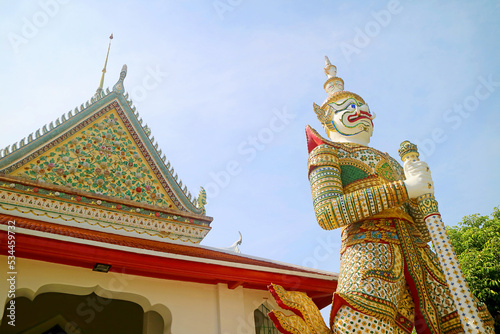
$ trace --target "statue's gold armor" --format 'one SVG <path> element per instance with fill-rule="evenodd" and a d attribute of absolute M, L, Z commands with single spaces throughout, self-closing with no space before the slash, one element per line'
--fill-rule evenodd
<path fill-rule="evenodd" d="M 315 304 L 304 293 L 287 291 L 273 284 L 270 289 L 281 306 L 291 310 L 298 315 L 286 316 L 277 310 L 269 314 L 281 332 L 294 334 L 315 333 L 327 334 L 334 333 L 411 333 L 414 325 L 418 333 L 463 333 L 462 327 L 436 256 L 429 247 L 430 236 L 416 203 L 408 198 L 404 182 L 404 173 L 398 162 L 386 154 L 366 146 L 350 143 L 334 143 L 321 137 L 312 128 L 306 128 L 309 152 L 308 171 L 317 221 L 321 227 L 328 230 L 341 228 L 341 263 L 337 289 L 334 294 L 329 327 L 325 324 Z M 485 325 L 492 326 L 493 320 L 484 305 L 480 305 L 480 313 Z"/>
<path fill-rule="evenodd" d="M 329 96 L 322 106 L 314 105 L 314 109 L 328 136 L 336 142 L 325 139 L 310 127 L 306 127 L 307 143 L 309 152 L 308 173 L 317 221 L 321 227 L 328 230 L 341 228 L 341 263 L 337 288 L 334 294 L 329 327 L 326 325 L 317 307 L 308 296 L 300 292 L 289 292 L 276 285 L 271 285 L 270 290 L 281 307 L 294 311 L 295 315 L 288 316 L 278 311 L 272 311 L 270 315 L 279 330 L 283 333 L 303 334 L 308 333 L 324 334 L 339 333 L 411 333 L 415 326 L 418 334 L 445 333 L 462 333 L 463 329 L 444 276 L 437 258 L 428 245 L 431 240 L 424 218 L 415 200 L 410 200 L 404 181 L 405 175 L 399 163 L 387 154 L 366 146 L 372 133 L 374 115 L 359 95 L 343 90 L 343 80 L 336 76 L 336 67 L 326 58 L 325 74 L 329 77 L 324 86 Z M 479 304 L 479 312 L 488 333 L 493 333 L 493 320 L 483 304 Z"/>
<path fill-rule="evenodd" d="M 308 127 L 307 132 L 310 151 L 308 163 L 309 177 L 317 220 L 321 227 L 327 230 L 341 228 L 341 265 L 337 290 L 334 294 L 330 326 L 334 327 L 342 322 L 350 322 L 349 315 L 342 319 L 336 314 L 344 304 L 363 314 L 387 321 L 395 326 L 394 330 L 410 333 L 416 320 L 416 326 L 427 326 L 431 333 L 461 333 L 463 330 L 437 259 L 427 244 L 431 239 L 416 203 L 409 200 L 403 181 L 404 173 L 400 165 L 388 155 L 369 147 L 351 143 L 334 143 L 322 138 L 313 130 Z M 489 320 L 487 313 L 483 313 L 485 322 Z"/>

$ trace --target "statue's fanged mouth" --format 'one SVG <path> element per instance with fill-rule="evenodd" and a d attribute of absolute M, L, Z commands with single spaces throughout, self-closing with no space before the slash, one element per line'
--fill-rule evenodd
<path fill-rule="evenodd" d="M 361 119 L 365 119 L 369 120 L 372 124 L 373 125 L 372 119 L 372 115 L 366 112 L 361 111 L 360 113 L 353 115 L 348 116 L 348 118 L 347 118 L 349 122 L 353 123 Z"/>

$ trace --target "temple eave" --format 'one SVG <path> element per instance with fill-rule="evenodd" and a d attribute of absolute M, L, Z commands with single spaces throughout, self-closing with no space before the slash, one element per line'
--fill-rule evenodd
<path fill-rule="evenodd" d="M 147 203 L 139 202 L 122 198 L 110 196 L 103 194 L 98 194 L 85 191 L 66 186 L 53 184 L 46 182 L 42 182 L 24 177 L 7 175 L 0 172 L 0 187 L 8 187 L 8 184 L 17 184 L 30 187 L 34 187 L 48 190 L 49 191 L 57 192 L 69 195 L 84 197 L 88 199 L 105 201 L 111 203 L 123 205 L 151 211 L 163 212 L 163 213 L 181 216 L 200 220 L 205 222 L 209 225 L 213 221 L 213 217 L 200 214 L 192 213 L 188 211 L 179 210 L 172 208 L 154 205 Z"/>

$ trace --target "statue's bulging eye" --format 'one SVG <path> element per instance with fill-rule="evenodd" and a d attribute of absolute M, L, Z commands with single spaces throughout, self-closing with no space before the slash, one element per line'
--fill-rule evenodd
<path fill-rule="evenodd" d="M 355 104 L 351 104 L 350 107 L 354 109 L 355 107 L 356 109 L 356 105 Z"/>

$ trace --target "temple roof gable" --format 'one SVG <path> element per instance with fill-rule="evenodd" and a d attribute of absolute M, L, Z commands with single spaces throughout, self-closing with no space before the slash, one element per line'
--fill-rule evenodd
<path fill-rule="evenodd" d="M 112 90 L 98 92 L 87 102 L 74 110 L 62 115 L 59 119 L 43 127 L 17 143 L 0 150 L 0 174 L 21 177 L 39 182 L 65 186 L 90 193 L 99 194 L 196 214 L 205 215 L 205 193 L 202 187 L 199 199 L 194 198 L 180 180 L 151 134 L 151 130 L 143 122 L 124 89 L 123 82 L 126 75 L 126 66 L 124 66 L 119 79 Z"/>

